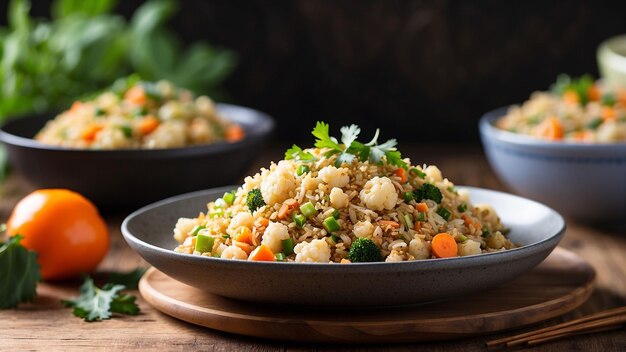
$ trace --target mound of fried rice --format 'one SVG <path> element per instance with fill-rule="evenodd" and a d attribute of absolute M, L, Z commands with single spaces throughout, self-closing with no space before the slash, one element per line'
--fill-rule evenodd
<path fill-rule="evenodd" d="M 435 257 L 431 250 L 431 240 L 439 233 L 447 233 L 454 237 L 458 246 L 458 257 L 510 249 L 516 246 L 504 236 L 505 229 L 494 209 L 489 204 L 472 204 L 465 190 L 457 190 L 452 182 L 445 178 L 436 166 L 411 166 L 409 158 L 403 159 L 409 166 L 406 173 L 398 172 L 399 167 L 385 163 L 372 163 L 355 159 L 350 164 L 344 163 L 338 168 L 334 163 L 336 156 L 324 157 L 324 149 L 314 148 L 306 150 L 318 159 L 306 165 L 311 169 L 298 176 L 298 167 L 304 163 L 296 160 L 283 160 L 246 179 L 243 185 L 235 191 L 233 204 L 208 202 L 208 211 L 195 218 L 180 218 L 175 226 L 174 237 L 181 244 L 174 250 L 183 253 L 232 259 L 247 260 L 254 249 L 263 244 L 274 253 L 282 253 L 281 241 L 291 238 L 295 244 L 295 252 L 281 259 L 288 262 L 346 263 L 351 245 L 358 238 L 370 238 L 380 249 L 383 261 L 390 262 L 431 259 Z M 431 199 L 405 199 L 404 194 L 418 190 L 425 182 L 435 185 L 444 196 L 439 204 Z M 298 206 L 311 201 L 317 211 L 300 228 L 292 218 L 299 212 Z M 259 189 L 266 204 L 252 212 L 246 204 L 247 194 L 254 189 Z M 202 253 L 195 250 L 197 235 L 214 237 L 212 249 Z M 331 216 L 335 217 L 340 228 L 330 234 L 322 223 Z M 250 241 L 242 242 L 236 240 L 243 230 L 252 233 Z M 287 217 L 278 218 L 286 204 L 292 210 Z M 421 210 L 427 207 L 424 215 L 418 214 L 418 203 Z"/>

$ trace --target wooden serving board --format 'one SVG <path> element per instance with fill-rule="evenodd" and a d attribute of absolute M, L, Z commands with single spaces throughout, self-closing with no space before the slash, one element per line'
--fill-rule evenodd
<path fill-rule="evenodd" d="M 233 300 L 210 294 L 177 281 L 153 268 L 146 273 L 139 284 L 139 289 L 146 301 L 165 314 L 195 324 L 226 332 L 271 339 L 297 341 L 347 343 L 381 343 L 455 339 L 520 327 L 562 315 L 576 308 L 588 299 L 595 287 L 595 271 L 585 260 L 573 253 L 557 247 L 546 260 L 527 274 L 492 290 L 433 304 L 382 308 L 342 310 L 306 307 L 277 306 Z M 388 299 L 393 299 L 393 291 L 391 287 Z"/>

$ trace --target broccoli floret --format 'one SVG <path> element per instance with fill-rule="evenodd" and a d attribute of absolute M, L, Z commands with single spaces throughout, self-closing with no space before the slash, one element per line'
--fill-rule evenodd
<path fill-rule="evenodd" d="M 367 238 L 357 238 L 352 244 L 349 251 L 348 258 L 351 262 L 376 262 L 381 261 L 381 252 L 379 247 L 371 240 Z"/>
<path fill-rule="evenodd" d="M 438 203 L 442 202 L 443 197 L 441 192 L 438 187 L 432 184 L 428 183 L 424 183 L 420 188 L 414 191 L 414 198 L 416 201 L 420 201 L 424 199 L 430 199 Z"/>
<path fill-rule="evenodd" d="M 246 204 L 250 211 L 253 212 L 257 210 L 259 208 L 266 205 L 266 204 L 263 199 L 260 189 L 256 188 L 248 192 L 246 200 Z"/>

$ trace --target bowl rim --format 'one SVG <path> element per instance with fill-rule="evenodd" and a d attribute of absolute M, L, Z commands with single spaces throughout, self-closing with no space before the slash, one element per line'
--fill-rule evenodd
<path fill-rule="evenodd" d="M 464 189 L 492 193 L 502 196 L 511 197 L 546 208 L 560 223 L 559 230 L 540 241 L 508 250 L 460 257 L 434 259 L 397 262 L 386 262 L 352 263 L 348 265 L 337 265 L 337 263 L 314 263 L 270 262 L 224 259 L 175 252 L 171 249 L 166 249 L 144 241 L 132 234 L 129 228 L 129 223 L 139 216 L 148 211 L 166 205 L 179 202 L 209 193 L 219 193 L 229 191 L 239 186 L 230 186 L 207 189 L 183 194 L 167 198 L 144 206 L 134 211 L 125 218 L 121 225 L 121 232 L 127 242 L 156 252 L 160 256 L 175 260 L 183 260 L 200 265 L 209 263 L 215 265 L 240 265 L 252 267 L 257 267 L 261 266 L 283 270 L 306 270 L 310 268 L 318 268 L 322 269 L 337 268 L 331 270 L 356 270 L 363 272 L 385 268 L 393 268 L 399 271 L 408 271 L 428 269 L 455 269 L 465 267 L 470 262 L 486 264 L 502 263 L 502 259 L 512 260 L 524 258 L 536 253 L 545 245 L 551 242 L 556 241 L 552 247 L 556 247 L 566 229 L 566 222 L 560 213 L 544 204 L 527 198 L 504 192 L 469 186 L 456 186 L 460 189 Z"/>
<path fill-rule="evenodd" d="M 626 47 L 626 34 L 621 34 L 606 39 L 600 43 L 597 50 L 597 54 L 599 58 L 599 61 L 603 61 L 607 64 L 611 64 L 612 67 L 619 66 L 623 67 L 623 70 L 626 70 L 626 55 L 620 54 L 616 52 L 614 46 L 618 43 L 623 42 Z M 606 57 L 604 58 L 601 57 L 606 55 Z"/>
<path fill-rule="evenodd" d="M 594 143 L 571 141 L 549 141 L 522 134 L 500 129 L 494 125 L 496 121 L 504 117 L 509 109 L 520 104 L 512 104 L 504 106 L 486 112 L 479 120 L 479 129 L 482 134 L 507 143 L 520 146 L 529 146 L 557 150 L 568 150 L 577 149 L 592 150 L 600 152 L 609 151 L 615 151 L 615 148 L 620 148 L 621 152 L 626 152 L 626 141 L 606 143 Z"/>
<path fill-rule="evenodd" d="M 256 120 L 254 124 L 255 128 L 248 132 L 246 136 L 241 140 L 236 142 L 219 142 L 172 148 L 148 149 L 133 148 L 111 149 L 93 149 L 71 148 L 49 145 L 41 143 L 32 138 L 22 137 L 6 131 L 5 128 L 13 123 L 17 123 L 25 120 L 41 118 L 50 114 L 50 119 L 54 118 L 54 113 L 30 115 L 19 118 L 8 118 L 0 127 L 0 141 L 8 145 L 31 149 L 54 152 L 59 152 L 77 155 L 82 154 L 88 154 L 91 156 L 107 156 L 132 155 L 145 157 L 148 156 L 173 156 L 181 154 L 187 155 L 192 154 L 219 153 L 236 149 L 248 144 L 254 140 L 265 138 L 275 129 L 275 123 L 274 119 L 264 112 L 244 106 L 224 103 L 216 103 L 217 110 L 225 110 L 225 115 L 234 114 L 234 111 L 250 113 Z"/>

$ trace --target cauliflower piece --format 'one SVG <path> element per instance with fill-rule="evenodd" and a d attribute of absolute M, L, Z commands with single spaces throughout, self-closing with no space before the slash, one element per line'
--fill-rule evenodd
<path fill-rule="evenodd" d="M 174 237 L 180 244 L 187 238 L 189 233 L 191 232 L 194 227 L 198 225 L 197 219 L 183 218 L 179 218 L 175 226 L 174 231 Z"/>
<path fill-rule="evenodd" d="M 348 195 L 344 193 L 342 189 L 337 187 L 335 187 L 331 190 L 330 195 L 330 202 L 333 207 L 337 209 L 347 207 L 349 203 L 349 197 Z"/>
<path fill-rule="evenodd" d="M 367 182 L 359 195 L 362 202 L 370 209 L 375 210 L 392 209 L 395 205 L 398 199 L 398 194 L 392 182 L 389 178 L 376 176 Z"/>
<path fill-rule="evenodd" d="M 369 221 L 359 221 L 354 225 L 353 229 L 353 233 L 354 233 L 356 237 L 363 238 L 370 238 L 372 235 L 374 231 L 374 225 Z"/>
<path fill-rule="evenodd" d="M 318 178 L 320 179 L 330 187 L 332 188 L 336 187 L 341 188 L 345 187 L 349 182 L 349 170 L 346 168 L 337 168 L 333 166 L 326 166 L 320 170 L 318 174 Z"/>
<path fill-rule="evenodd" d="M 428 166 L 423 170 L 426 175 L 427 179 L 429 179 L 434 182 L 439 182 L 443 180 L 442 174 L 440 170 L 437 166 L 432 165 Z"/>
<path fill-rule="evenodd" d="M 238 259 L 245 260 L 248 258 L 248 254 L 245 251 L 238 247 L 234 245 L 233 245 L 224 249 L 220 257 L 226 259 Z"/>
<path fill-rule="evenodd" d="M 239 212 L 232 218 L 228 227 L 226 231 L 230 236 L 236 236 L 242 226 L 247 227 L 251 229 L 253 226 L 253 217 L 251 213 L 247 212 Z"/>
<path fill-rule="evenodd" d="M 497 229 L 500 225 L 500 220 L 497 214 L 491 205 L 482 203 L 480 204 L 476 204 L 475 207 L 477 209 L 479 218 L 488 225 L 487 227 L 491 229 Z"/>
<path fill-rule="evenodd" d="M 428 259 L 430 256 L 430 251 L 429 244 L 419 237 L 416 237 L 410 241 L 409 246 L 409 253 L 416 259 Z"/>
<path fill-rule="evenodd" d="M 301 187 L 302 187 L 304 191 L 310 190 L 314 190 L 318 185 L 319 181 L 317 178 L 311 176 L 310 172 L 302 179 L 301 183 Z"/>
<path fill-rule="evenodd" d="M 506 244 L 506 239 L 502 233 L 498 231 L 487 237 L 489 238 L 487 238 L 486 242 L 488 247 L 494 248 L 495 249 L 499 249 L 505 246 Z"/>
<path fill-rule="evenodd" d="M 403 261 L 403 256 L 396 250 L 392 250 L 385 260 L 385 262 L 399 262 Z"/>
<path fill-rule="evenodd" d="M 289 238 L 288 227 L 281 223 L 274 222 L 270 222 L 263 234 L 261 244 L 266 245 L 273 253 L 277 253 L 282 252 L 282 243 L 281 241 Z"/>
<path fill-rule="evenodd" d="M 464 256 L 480 254 L 482 253 L 479 242 L 471 240 L 467 240 L 463 242 L 458 244 L 457 254 L 460 256 Z"/>
<path fill-rule="evenodd" d="M 295 178 L 293 170 L 290 170 L 289 166 L 281 161 L 274 170 L 269 173 L 265 180 L 261 183 L 260 187 L 265 203 L 269 206 L 279 203 L 290 197 L 290 192 L 296 187 Z"/>
<path fill-rule="evenodd" d="M 324 239 L 315 239 L 308 243 L 304 242 L 300 243 L 295 246 L 294 251 L 296 254 L 295 262 L 321 263 L 325 263 L 329 262 L 331 254 L 330 248 L 327 243 Z"/>

